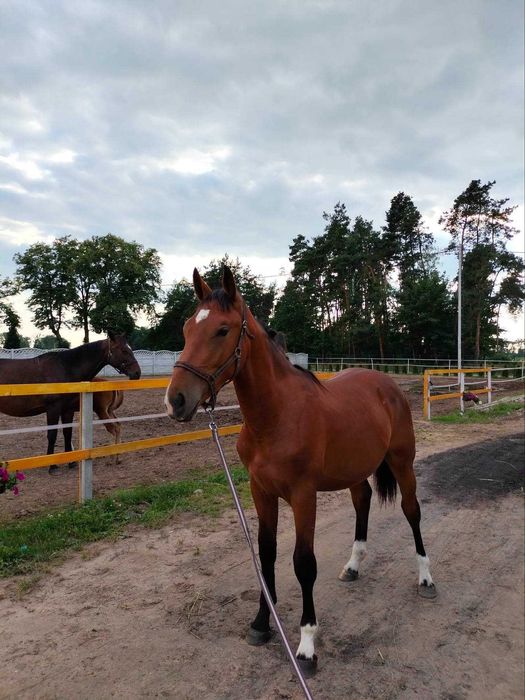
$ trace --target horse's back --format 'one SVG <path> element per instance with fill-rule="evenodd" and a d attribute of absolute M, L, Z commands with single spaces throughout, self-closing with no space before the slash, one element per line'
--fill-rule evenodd
<path fill-rule="evenodd" d="M 410 456 L 415 450 L 415 442 L 410 407 L 403 391 L 391 377 L 378 371 L 361 368 L 353 368 L 344 371 L 324 383 L 330 408 L 328 430 L 335 445 L 349 444 L 358 453 L 383 453 L 401 450 Z"/>
<path fill-rule="evenodd" d="M 51 356 L 55 353 L 47 353 L 33 358 L 13 359 L 8 359 L 4 358 L 0 359 L 0 384 L 41 383 L 52 381 L 58 382 L 64 380 L 65 376 L 61 370 L 61 363 L 54 362 Z M 54 376 L 49 375 L 51 371 Z"/>
<path fill-rule="evenodd" d="M 56 363 L 47 358 L 54 353 L 47 353 L 33 358 L 15 359 L 0 359 L 0 384 L 38 384 L 42 383 L 68 381 L 59 364 L 55 368 Z M 67 395 L 23 395 L 25 396 L 0 397 L 0 412 L 17 417 L 25 417 L 38 415 L 47 411 L 48 406 Z"/>

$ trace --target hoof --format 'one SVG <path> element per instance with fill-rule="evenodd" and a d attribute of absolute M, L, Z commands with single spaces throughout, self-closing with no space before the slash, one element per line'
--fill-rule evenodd
<path fill-rule="evenodd" d="M 418 585 L 418 594 L 422 597 L 428 599 L 433 599 L 437 597 L 437 590 L 435 584 L 431 583 L 429 586 L 426 582 Z"/>
<path fill-rule="evenodd" d="M 346 582 L 354 581 L 358 579 L 359 575 L 358 571 L 351 569 L 345 570 L 347 569 L 343 569 L 339 575 L 339 580 Z"/>
<path fill-rule="evenodd" d="M 316 674 L 317 670 L 317 655 L 314 654 L 313 658 L 309 659 L 297 657 L 297 662 L 302 673 L 305 678 L 311 678 Z"/>
<path fill-rule="evenodd" d="M 254 646 L 261 646 L 267 643 L 273 636 L 274 632 L 270 629 L 264 631 L 260 631 L 250 627 L 246 635 L 246 640 L 249 645 Z"/>
<path fill-rule="evenodd" d="M 57 473 L 59 468 L 58 465 L 51 465 L 50 467 L 49 465 L 48 473 L 51 474 L 55 474 Z"/>

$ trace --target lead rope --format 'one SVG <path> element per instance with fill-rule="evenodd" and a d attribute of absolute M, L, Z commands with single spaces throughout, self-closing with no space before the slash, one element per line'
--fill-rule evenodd
<path fill-rule="evenodd" d="M 314 700 L 312 696 L 288 640 L 284 629 L 279 618 L 270 593 L 261 570 L 259 562 L 250 535 L 248 524 L 236 489 L 220 442 L 217 426 L 214 419 L 213 409 L 210 406 L 205 409 L 209 416 L 209 426 L 220 457 L 238 514 L 242 529 L 248 544 L 251 554 L 256 573 L 260 583 L 262 591 L 272 615 L 290 660 L 298 679 L 307 700 Z"/>

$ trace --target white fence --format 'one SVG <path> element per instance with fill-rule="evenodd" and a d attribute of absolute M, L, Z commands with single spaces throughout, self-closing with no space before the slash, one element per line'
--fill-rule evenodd
<path fill-rule="evenodd" d="M 352 367 L 361 367 L 378 370 L 387 373 L 423 375 L 425 370 L 440 368 L 452 370 L 457 367 L 457 360 L 451 359 L 429 358 L 431 359 L 394 357 L 390 358 L 364 357 L 325 357 L 321 358 L 310 358 L 309 363 L 309 369 L 321 372 L 339 371 Z M 500 376 L 523 377 L 525 373 L 525 363 L 524 359 L 514 360 L 501 360 L 485 359 L 475 360 L 465 359 L 463 363 L 463 368 L 482 368 L 492 367 L 494 371 L 498 371 Z"/>
<path fill-rule="evenodd" d="M 174 364 L 182 352 L 179 351 L 172 351 L 162 350 L 158 351 L 142 350 L 135 350 L 134 353 L 140 367 L 143 376 L 159 376 L 170 375 Z M 50 351 L 32 348 L 4 349 L 0 348 L 0 358 L 17 359 L 33 358 Z M 288 353 L 288 357 L 293 364 L 297 364 L 305 368 L 308 368 L 308 355 L 304 353 Z M 100 376 L 118 376 L 118 372 L 108 365 L 100 372 Z M 62 348 L 55 351 L 60 352 Z"/>

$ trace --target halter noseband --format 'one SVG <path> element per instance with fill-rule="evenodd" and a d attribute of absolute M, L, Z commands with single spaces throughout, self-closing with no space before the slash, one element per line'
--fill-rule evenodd
<path fill-rule="evenodd" d="M 220 375 L 233 363 L 235 363 L 235 369 L 233 375 L 225 382 L 224 386 L 235 379 L 239 371 L 242 347 L 242 343 L 245 335 L 252 339 L 254 335 L 248 331 L 246 316 L 246 307 L 243 305 L 241 328 L 237 344 L 232 354 L 212 375 L 201 371 L 192 364 L 182 361 L 178 361 L 174 364 L 174 368 L 179 368 L 187 370 L 207 383 L 210 393 L 210 399 L 202 405 L 214 409 L 216 403 L 217 393 L 215 382 Z"/>

